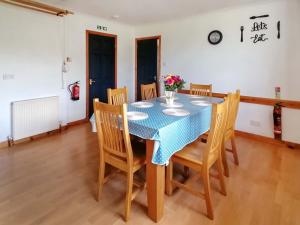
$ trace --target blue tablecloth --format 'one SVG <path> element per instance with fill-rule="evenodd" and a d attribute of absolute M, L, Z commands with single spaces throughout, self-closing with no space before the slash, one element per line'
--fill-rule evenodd
<path fill-rule="evenodd" d="M 155 104 L 150 108 L 138 108 L 128 104 L 128 111 L 138 111 L 147 113 L 149 115 L 148 119 L 133 121 L 129 121 L 129 132 L 132 134 L 145 139 L 155 140 L 155 148 L 153 154 L 152 163 L 161 165 L 165 165 L 173 154 L 195 140 L 204 133 L 209 130 L 211 119 L 211 105 L 207 106 L 198 106 L 191 104 L 191 101 L 200 99 L 191 99 L 188 95 L 180 94 L 175 94 L 178 99 L 174 101 L 185 105 L 180 109 L 184 109 L 190 112 L 190 115 L 182 117 L 171 116 L 163 113 L 162 110 L 166 108 L 160 104 L 166 100 L 158 98 L 149 101 Z M 216 104 L 223 101 L 221 98 L 210 98 L 208 97 L 200 100 L 206 100 Z"/>
<path fill-rule="evenodd" d="M 174 101 L 183 104 L 182 108 L 190 112 L 190 114 L 183 117 L 179 117 L 167 115 L 161 111 L 167 108 L 161 105 L 161 103 L 165 103 L 165 99 L 161 98 L 150 100 L 154 105 L 152 108 L 137 108 L 128 103 L 128 111 L 138 111 L 147 113 L 149 117 L 143 120 L 130 121 L 128 122 L 130 135 L 132 134 L 141 138 L 146 139 L 154 140 L 155 144 L 152 161 L 153 164 L 163 165 L 167 164 L 171 156 L 176 152 L 180 150 L 190 143 L 197 139 L 201 135 L 208 131 L 210 127 L 211 117 L 211 105 L 207 106 L 198 106 L 191 104 L 191 101 L 199 100 L 191 98 L 189 95 L 181 94 L 176 94 L 177 99 Z M 219 103 L 223 101 L 223 99 L 217 98 L 206 97 L 202 99 L 214 103 Z M 96 132 L 96 129 L 93 115 L 91 119 L 93 127 L 93 131 Z"/>

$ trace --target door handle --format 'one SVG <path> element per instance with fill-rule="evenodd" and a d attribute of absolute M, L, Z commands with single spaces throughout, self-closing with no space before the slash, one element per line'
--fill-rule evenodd
<path fill-rule="evenodd" d="M 157 80 L 157 76 L 156 76 L 153 77 L 155 82 Z"/>
<path fill-rule="evenodd" d="M 97 82 L 91 79 L 89 79 L 89 84 L 92 85 L 93 85 L 93 83 Z"/>

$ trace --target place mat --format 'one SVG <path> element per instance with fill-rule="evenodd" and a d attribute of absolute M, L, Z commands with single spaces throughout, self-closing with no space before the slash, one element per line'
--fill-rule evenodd
<path fill-rule="evenodd" d="M 148 118 L 148 114 L 147 113 L 134 111 L 129 111 L 131 112 L 127 112 L 127 116 L 128 120 L 141 120 L 146 119 Z"/>
<path fill-rule="evenodd" d="M 160 105 L 164 107 L 171 108 L 178 108 L 183 107 L 183 104 L 175 102 L 172 103 L 174 104 L 161 103 Z"/>
<path fill-rule="evenodd" d="M 150 102 L 141 101 L 139 102 L 135 102 L 131 104 L 133 106 L 137 108 L 150 108 L 154 106 L 154 104 Z"/>
<path fill-rule="evenodd" d="M 211 105 L 211 103 L 207 101 L 200 100 L 196 101 L 198 100 L 194 101 L 191 101 L 191 104 L 199 106 L 207 106 Z"/>
<path fill-rule="evenodd" d="M 186 116 L 190 114 L 191 113 L 186 110 L 182 109 L 168 108 L 170 109 L 164 109 L 162 112 L 167 115 L 176 116 Z"/>

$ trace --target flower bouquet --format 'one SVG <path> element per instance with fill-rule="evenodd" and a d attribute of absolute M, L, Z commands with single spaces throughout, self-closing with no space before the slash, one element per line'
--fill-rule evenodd
<path fill-rule="evenodd" d="M 178 90 L 182 89 L 184 86 L 185 82 L 180 76 L 176 75 L 168 74 L 170 75 L 165 76 L 164 79 L 164 83 L 166 99 L 166 103 L 169 105 L 172 105 L 174 101 L 175 96 L 175 92 Z"/>
<path fill-rule="evenodd" d="M 171 74 L 164 77 L 164 82 L 165 90 L 168 91 L 174 91 L 182 89 L 184 86 L 185 82 L 180 76 L 176 75 L 173 75 Z"/>

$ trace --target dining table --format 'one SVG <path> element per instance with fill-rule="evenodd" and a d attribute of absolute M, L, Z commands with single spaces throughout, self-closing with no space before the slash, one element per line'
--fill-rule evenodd
<path fill-rule="evenodd" d="M 180 150 L 200 137 L 200 136 L 208 131 L 210 127 L 212 106 L 213 103 L 219 103 L 224 100 L 220 98 L 183 94 L 177 93 L 173 104 L 167 104 L 165 95 L 160 97 L 144 101 L 129 103 L 127 109 L 129 133 L 146 141 L 146 171 L 147 193 L 148 215 L 154 222 L 158 222 L 162 219 L 164 212 L 165 175 L 165 168 L 173 154 Z M 91 121 L 93 128 L 95 132 L 95 120 L 93 115 Z"/>

